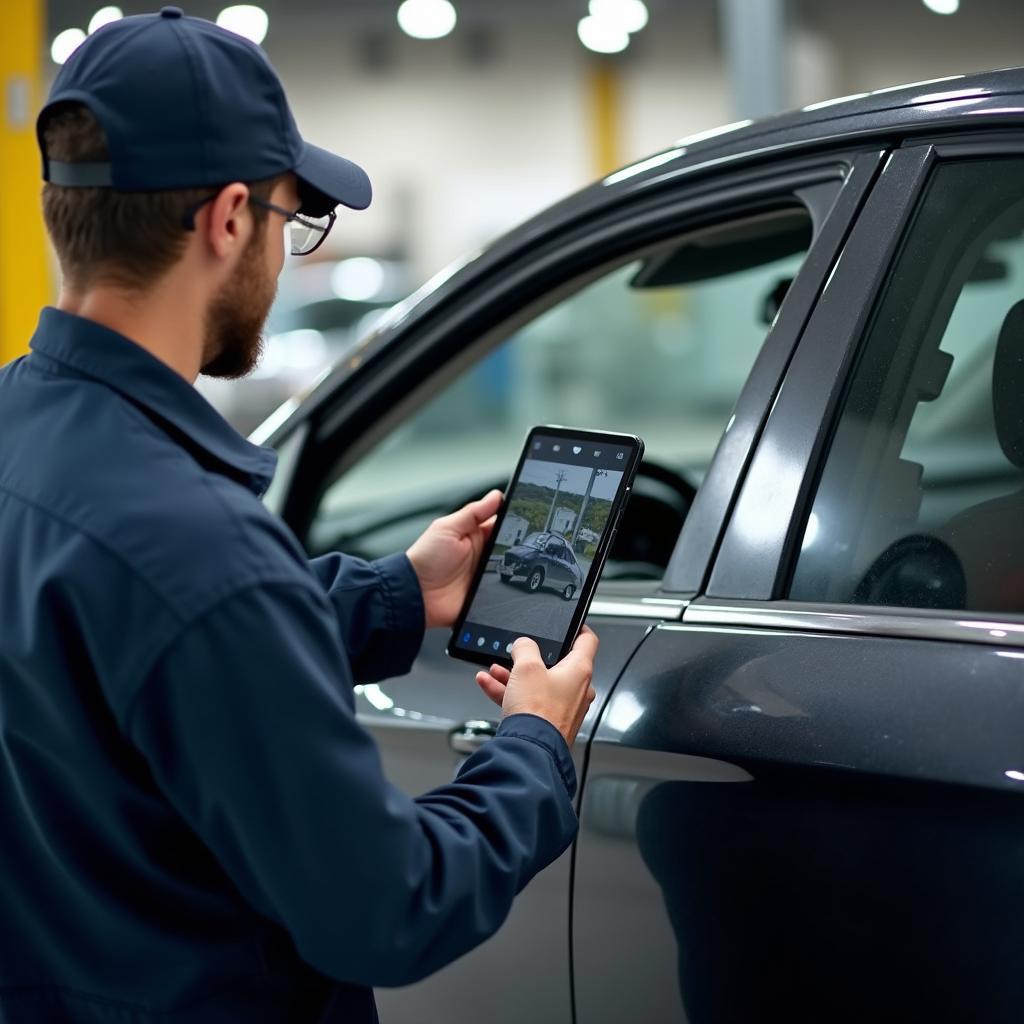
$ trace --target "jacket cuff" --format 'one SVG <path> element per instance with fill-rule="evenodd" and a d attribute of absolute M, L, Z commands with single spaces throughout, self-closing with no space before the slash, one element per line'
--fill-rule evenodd
<path fill-rule="evenodd" d="M 501 721 L 496 735 L 520 739 L 533 743 L 546 750 L 553 760 L 570 798 L 574 798 L 577 786 L 577 778 L 575 768 L 569 748 L 563 736 L 551 723 L 537 715 L 526 713 L 516 713 L 505 718 Z"/>
<path fill-rule="evenodd" d="M 388 677 L 407 674 L 421 648 L 425 631 L 425 611 L 421 586 L 410 561 L 404 552 L 369 562 L 380 582 L 379 592 L 384 608 L 384 617 L 388 632 L 388 651 L 382 661 L 386 661 L 386 671 L 381 674 Z"/>

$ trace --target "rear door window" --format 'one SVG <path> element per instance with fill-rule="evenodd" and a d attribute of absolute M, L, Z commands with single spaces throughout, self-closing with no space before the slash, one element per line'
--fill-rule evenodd
<path fill-rule="evenodd" d="M 932 176 L 860 350 L 804 531 L 789 593 L 793 600 L 1024 614 L 1024 159 L 999 158 L 941 164 Z"/>

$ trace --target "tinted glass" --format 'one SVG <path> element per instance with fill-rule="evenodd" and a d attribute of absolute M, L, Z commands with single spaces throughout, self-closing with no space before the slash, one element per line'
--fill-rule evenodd
<path fill-rule="evenodd" d="M 807 523 L 789 595 L 798 600 L 1024 613 L 1024 160 L 1008 159 L 948 164 L 934 172 L 862 347 Z"/>
<path fill-rule="evenodd" d="M 810 219 L 805 208 L 790 206 L 699 231 L 647 252 L 587 282 L 511 334 L 459 377 L 444 386 L 326 491 L 306 545 L 315 552 L 337 547 L 372 558 L 409 544 L 432 517 L 488 487 L 504 486 L 530 427 L 548 423 L 641 435 L 646 443 L 647 459 L 676 473 L 686 497 L 673 493 L 673 484 L 660 484 L 664 505 L 647 510 L 636 487 L 631 506 L 642 521 L 619 533 L 638 541 L 631 554 L 606 570 L 605 577 L 660 578 L 694 489 L 702 479 L 740 391 L 791 280 L 798 271 L 811 238 Z M 640 529 L 653 535 L 646 548 Z"/>

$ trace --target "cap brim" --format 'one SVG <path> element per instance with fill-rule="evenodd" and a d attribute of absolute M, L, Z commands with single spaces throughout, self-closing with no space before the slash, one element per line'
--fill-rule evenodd
<path fill-rule="evenodd" d="M 321 217 L 339 204 L 357 210 L 367 209 L 372 199 L 372 187 L 368 176 L 362 168 L 350 161 L 304 141 L 301 155 L 293 170 L 299 180 L 299 189 L 303 212 Z"/>

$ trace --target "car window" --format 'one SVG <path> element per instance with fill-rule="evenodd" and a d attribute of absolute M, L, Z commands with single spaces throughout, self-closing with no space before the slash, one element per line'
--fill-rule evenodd
<path fill-rule="evenodd" d="M 963 161 L 942 166 L 933 174 L 862 344 L 806 524 L 789 594 L 795 600 L 1024 613 L 1024 159 Z"/>
<path fill-rule="evenodd" d="M 326 488 L 306 542 L 312 552 L 338 547 L 372 558 L 409 544 L 432 517 L 491 486 L 503 486 L 530 428 L 545 423 L 639 434 L 646 442 L 646 460 L 669 470 L 648 495 L 641 476 L 619 533 L 607 576 L 660 579 L 695 489 L 702 479 L 746 377 L 811 240 L 811 221 L 806 208 L 791 201 L 784 208 L 757 212 L 665 242 L 587 280 L 514 331 L 468 369 L 442 387 L 364 457 Z M 531 535 L 524 543 L 544 543 Z"/>

